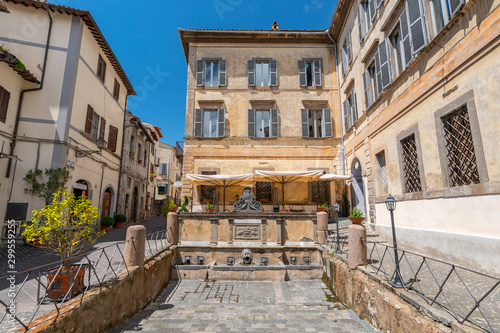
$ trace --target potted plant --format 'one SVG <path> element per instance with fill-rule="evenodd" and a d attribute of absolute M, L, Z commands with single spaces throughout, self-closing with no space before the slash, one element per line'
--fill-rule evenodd
<path fill-rule="evenodd" d="M 358 209 L 359 208 L 354 208 L 351 214 L 348 218 L 350 219 L 353 224 L 361 224 L 363 220 L 364 222 L 365 217 L 363 216 L 363 212 Z"/>
<path fill-rule="evenodd" d="M 118 229 L 122 228 L 124 223 L 126 222 L 127 218 L 128 217 L 124 214 L 116 214 L 114 217 L 114 222 L 115 220 L 114 227 Z"/>
<path fill-rule="evenodd" d="M 109 216 L 105 216 L 101 218 L 101 230 L 102 230 L 106 233 L 110 232 L 110 228 L 112 227 L 115 222 L 114 218 Z"/>
<path fill-rule="evenodd" d="M 169 212 L 174 212 L 176 211 L 178 207 L 173 200 L 170 200 L 168 203 L 168 208 Z"/>
<path fill-rule="evenodd" d="M 61 187 L 53 196 L 53 201 L 38 211 L 33 211 L 32 224 L 23 223 L 24 231 L 21 235 L 29 242 L 34 242 L 36 238 L 48 249 L 54 251 L 60 256 L 61 266 L 53 269 L 49 269 L 47 276 L 50 287 L 47 292 L 49 298 L 58 299 L 68 296 L 70 298 L 79 291 L 84 289 L 83 283 L 85 272 L 85 266 L 79 265 L 71 265 L 71 260 L 80 254 L 85 252 L 96 242 L 97 238 L 105 233 L 94 230 L 98 220 L 98 208 L 93 206 L 90 200 L 84 196 L 77 198 Z"/>
<path fill-rule="evenodd" d="M 287 208 L 286 204 L 283 204 L 283 208 L 282 208 L 278 211 L 281 213 L 288 213 L 290 212 L 290 208 Z"/>
<path fill-rule="evenodd" d="M 319 203 L 317 207 L 317 211 L 320 212 L 322 212 L 326 211 L 327 207 L 327 203 L 325 201 L 323 196 L 321 195 L 319 198 Z"/>
<path fill-rule="evenodd" d="M 212 203 L 213 199 L 208 199 L 206 198 L 202 200 L 204 201 L 202 202 L 207 203 Z"/>
<path fill-rule="evenodd" d="M 262 197 L 258 200 L 262 203 L 268 203 L 269 200 L 265 198 Z"/>
<path fill-rule="evenodd" d="M 185 212 L 189 212 L 188 208 L 187 207 L 189 203 L 189 199 L 186 194 L 184 197 L 184 201 L 181 206 L 182 211 Z"/>
<path fill-rule="evenodd" d="M 210 204 L 212 203 L 207 203 L 207 205 L 205 209 L 205 213 L 206 212 L 214 213 L 215 212 L 214 205 Z"/>

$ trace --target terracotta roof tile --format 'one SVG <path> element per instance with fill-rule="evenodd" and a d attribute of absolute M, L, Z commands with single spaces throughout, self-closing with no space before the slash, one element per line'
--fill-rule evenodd
<path fill-rule="evenodd" d="M 13 54 L 7 51 L 1 50 L 0 48 L 0 62 L 4 62 L 16 72 L 24 79 L 27 81 L 39 84 L 40 80 L 30 71 L 26 68 L 21 70 L 20 69 L 16 69 L 16 67 L 18 63 L 18 58 Z"/>

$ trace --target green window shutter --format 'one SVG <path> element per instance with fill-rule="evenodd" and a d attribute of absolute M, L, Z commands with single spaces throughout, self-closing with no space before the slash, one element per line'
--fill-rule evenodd
<path fill-rule="evenodd" d="M 363 15 L 362 4 L 360 3 L 358 7 L 358 22 L 359 38 L 360 44 L 362 44 L 364 40 L 365 35 L 364 24 Z"/>
<path fill-rule="evenodd" d="M 322 75 L 321 60 L 319 59 L 313 61 L 314 79 L 314 85 L 317 86 L 322 86 Z"/>
<path fill-rule="evenodd" d="M 248 68 L 247 72 L 248 80 L 248 86 L 255 86 L 256 84 L 255 61 L 253 60 L 249 60 L 248 63 Z"/>
<path fill-rule="evenodd" d="M 195 109 L 194 134 L 195 137 L 202 137 L 202 121 L 203 109 Z"/>
<path fill-rule="evenodd" d="M 410 39 L 408 25 L 408 21 L 406 12 L 406 8 L 402 13 L 399 20 L 400 22 L 400 26 L 401 38 L 403 45 L 403 55 L 404 59 L 403 60 L 405 69 L 412 60 L 411 44 Z"/>
<path fill-rule="evenodd" d="M 364 88 L 365 99 L 366 109 L 368 109 L 371 104 L 371 100 L 370 85 L 370 75 L 368 71 L 368 69 L 367 68 L 364 72 L 363 76 Z"/>
<path fill-rule="evenodd" d="M 389 56 L 387 48 L 387 42 L 383 39 L 378 46 L 379 55 L 380 59 L 380 63 L 382 87 L 384 89 L 388 86 L 389 86 L 391 82 L 390 71 L 390 67 Z"/>
<path fill-rule="evenodd" d="M 219 86 L 227 86 L 227 82 L 226 65 L 226 61 L 224 60 L 219 60 Z"/>
<path fill-rule="evenodd" d="M 300 60 L 298 61 L 299 79 L 299 83 L 301 87 L 303 87 L 307 85 L 306 72 L 306 63 L 304 60 Z"/>
<path fill-rule="evenodd" d="M 197 71 L 196 76 L 197 86 L 203 86 L 204 84 L 204 61 L 202 60 L 198 60 L 197 63 Z"/>
<path fill-rule="evenodd" d="M 331 109 L 323 109 L 323 115 L 324 129 L 323 134 L 324 132 L 324 137 L 331 137 L 333 136 L 332 123 L 331 113 Z"/>
<path fill-rule="evenodd" d="M 378 97 L 383 91 L 382 77 L 380 63 L 379 54 L 378 50 L 375 54 L 375 66 L 376 76 L 377 88 L 377 92 L 376 96 Z"/>
<path fill-rule="evenodd" d="M 309 120 L 308 113 L 308 109 L 301 109 L 301 113 L 302 131 L 302 137 L 309 137 L 309 129 L 308 118 Z"/>
<path fill-rule="evenodd" d="M 426 44 L 426 38 L 424 24 L 423 15 L 423 11 L 421 7 L 420 0 L 406 0 L 407 6 L 409 22 L 412 50 L 413 55 L 424 48 Z"/>
<path fill-rule="evenodd" d="M 347 69 L 347 63 L 346 58 L 345 49 L 343 46 L 341 49 L 341 56 L 342 72 L 342 76 L 345 76 Z"/>
<path fill-rule="evenodd" d="M 350 124 L 350 107 L 349 100 L 347 99 L 343 102 L 344 112 L 345 131 L 346 132 L 351 127 Z"/>
<path fill-rule="evenodd" d="M 356 95 L 353 87 L 351 95 L 351 108 L 352 126 L 356 122 L 358 118 L 357 105 Z"/>
<path fill-rule="evenodd" d="M 255 125 L 255 109 L 248 109 L 248 137 L 255 137 L 256 126 Z"/>
<path fill-rule="evenodd" d="M 347 33 L 347 42 L 346 46 L 347 46 L 346 52 L 348 65 L 350 65 L 352 61 L 352 47 L 351 34 L 351 30 L 348 30 Z"/>
<path fill-rule="evenodd" d="M 369 5 L 368 3 L 370 14 L 370 19 L 372 22 L 375 18 L 376 14 L 376 6 L 375 1 L 377 0 L 369 0 Z"/>
<path fill-rule="evenodd" d="M 270 86 L 278 86 L 278 69 L 277 60 L 271 60 L 270 63 Z"/>
<path fill-rule="evenodd" d="M 271 112 L 270 117 L 271 115 L 271 137 L 278 137 L 279 135 L 279 128 L 278 113 L 278 109 L 271 109 L 270 112 Z"/>
<path fill-rule="evenodd" d="M 221 109 L 218 109 L 218 137 L 225 137 L 225 109 Z"/>

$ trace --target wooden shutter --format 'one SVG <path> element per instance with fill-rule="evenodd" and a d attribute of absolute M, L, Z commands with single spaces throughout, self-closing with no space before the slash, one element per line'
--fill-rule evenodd
<path fill-rule="evenodd" d="M 361 2 L 358 7 L 358 22 L 359 38 L 360 44 L 363 43 L 365 34 L 364 25 L 364 18 L 362 6 L 364 5 Z"/>
<path fill-rule="evenodd" d="M 406 8 L 402 13 L 399 20 L 400 22 L 401 39 L 403 44 L 403 58 L 404 56 L 403 62 L 405 69 L 411 61 L 412 59 L 411 46 L 408 25 L 408 21 L 406 12 Z"/>
<path fill-rule="evenodd" d="M 352 126 L 356 122 L 358 118 L 357 105 L 356 95 L 353 87 L 351 95 L 351 108 Z"/>
<path fill-rule="evenodd" d="M 314 80 L 314 85 L 317 86 L 322 86 L 322 75 L 321 60 L 319 59 L 313 61 Z"/>
<path fill-rule="evenodd" d="M 108 149 L 114 152 L 116 151 L 117 140 L 118 132 L 118 128 L 115 127 L 111 125 L 109 126 L 108 141 Z"/>
<path fill-rule="evenodd" d="M 346 56 L 345 51 L 345 47 L 342 47 L 341 50 L 341 54 L 342 72 L 342 76 L 345 76 L 345 74 L 347 70 Z"/>
<path fill-rule="evenodd" d="M 203 132 L 202 131 L 202 121 L 203 109 L 195 109 L 194 130 L 194 136 L 197 137 L 202 137 Z"/>
<path fill-rule="evenodd" d="M 277 60 L 271 60 L 270 63 L 270 86 L 277 86 L 278 84 L 278 75 Z"/>
<path fill-rule="evenodd" d="M 375 1 L 377 0 L 369 0 L 368 7 L 369 5 L 370 19 L 372 21 L 373 21 L 376 15 L 376 6 Z"/>
<path fill-rule="evenodd" d="M 223 108 L 219 109 L 218 110 L 218 137 L 224 137 L 225 135 L 225 109 L 221 109 Z"/>
<path fill-rule="evenodd" d="M 104 117 L 101 117 L 100 122 L 100 127 L 98 140 L 100 138 L 105 138 L 105 133 L 106 119 L 105 121 Z"/>
<path fill-rule="evenodd" d="M 344 112 L 345 131 L 346 132 L 351 127 L 350 124 L 350 107 L 349 100 L 347 99 L 343 102 Z"/>
<path fill-rule="evenodd" d="M 249 60 L 248 63 L 248 69 L 247 73 L 248 77 L 248 86 L 255 86 L 256 84 L 256 76 L 255 69 L 256 65 L 255 64 L 255 60 Z"/>
<path fill-rule="evenodd" d="M 299 83 L 301 87 L 306 86 L 307 86 L 306 69 L 306 61 L 302 60 L 300 60 L 298 61 L 299 79 Z"/>
<path fill-rule="evenodd" d="M 89 105 L 88 105 L 86 121 L 85 126 L 85 133 L 89 134 L 89 135 L 91 134 L 92 126 L 93 115 L 94 111 L 92 107 Z"/>
<path fill-rule="evenodd" d="M 5 124 L 7 114 L 8 106 L 10 98 L 10 94 L 7 90 L 0 86 L 0 121 L 4 122 Z"/>
<path fill-rule="evenodd" d="M 219 86 L 225 86 L 227 85 L 226 74 L 226 61 L 224 60 L 219 60 Z"/>
<path fill-rule="evenodd" d="M 197 65 L 196 78 L 197 86 L 203 86 L 204 84 L 204 62 L 203 60 L 199 60 L 197 61 Z"/>
<path fill-rule="evenodd" d="M 248 109 L 248 137 L 255 137 L 256 133 L 255 118 L 255 109 Z"/>
<path fill-rule="evenodd" d="M 308 118 L 309 120 L 308 113 L 308 109 L 301 109 L 301 113 L 302 131 L 302 137 L 309 137 L 309 129 Z"/>
<path fill-rule="evenodd" d="M 323 109 L 323 113 L 324 129 L 324 137 L 331 137 L 333 136 L 332 123 L 331 113 L 331 109 Z"/>
<path fill-rule="evenodd" d="M 449 5 L 451 14 L 451 18 L 452 17 L 460 10 L 464 3 L 464 0 L 448 0 Z"/>
<path fill-rule="evenodd" d="M 390 68 L 388 52 L 387 47 L 387 42 L 384 40 L 379 43 L 378 47 L 378 51 L 380 60 L 381 80 L 383 89 L 390 85 L 391 81 L 390 74 Z"/>
<path fill-rule="evenodd" d="M 352 51 L 351 34 L 351 30 L 348 30 L 347 33 L 347 42 L 346 46 L 347 46 L 346 52 L 348 65 L 350 65 L 352 61 Z"/>
<path fill-rule="evenodd" d="M 364 88 L 365 99 L 366 109 L 368 109 L 371 104 L 371 100 L 370 83 L 370 75 L 368 70 L 367 68 L 364 72 L 363 76 Z"/>
<path fill-rule="evenodd" d="M 375 54 L 375 64 L 376 80 L 377 86 L 376 95 L 377 97 L 382 93 L 383 89 L 382 80 L 381 69 L 380 64 L 379 53 L 378 50 Z"/>
<path fill-rule="evenodd" d="M 420 0 L 406 0 L 407 6 L 409 22 L 412 50 L 413 54 L 417 53 L 419 51 L 426 46 L 426 40 L 423 16 L 423 12 L 421 7 Z"/>
<path fill-rule="evenodd" d="M 279 135 L 279 130 L 278 113 L 278 109 L 272 109 L 270 110 L 271 122 L 271 137 L 278 137 Z"/>

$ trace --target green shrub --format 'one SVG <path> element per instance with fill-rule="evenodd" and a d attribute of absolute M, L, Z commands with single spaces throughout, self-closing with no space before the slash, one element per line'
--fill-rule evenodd
<path fill-rule="evenodd" d="M 113 217 L 107 216 L 105 216 L 101 218 L 101 225 L 104 226 L 112 226 L 114 224 L 115 220 L 114 221 Z"/>
<path fill-rule="evenodd" d="M 357 208 L 354 208 L 351 215 L 349 216 L 352 217 L 363 217 L 363 212 Z"/>
<path fill-rule="evenodd" d="M 114 217 L 114 221 L 117 222 L 124 222 L 124 224 L 127 220 L 127 216 L 124 214 L 116 214 Z"/>
<path fill-rule="evenodd" d="M 184 201 L 181 205 L 182 211 L 185 212 L 189 212 L 188 208 L 187 207 L 189 203 L 189 199 L 186 194 L 184 197 Z"/>

